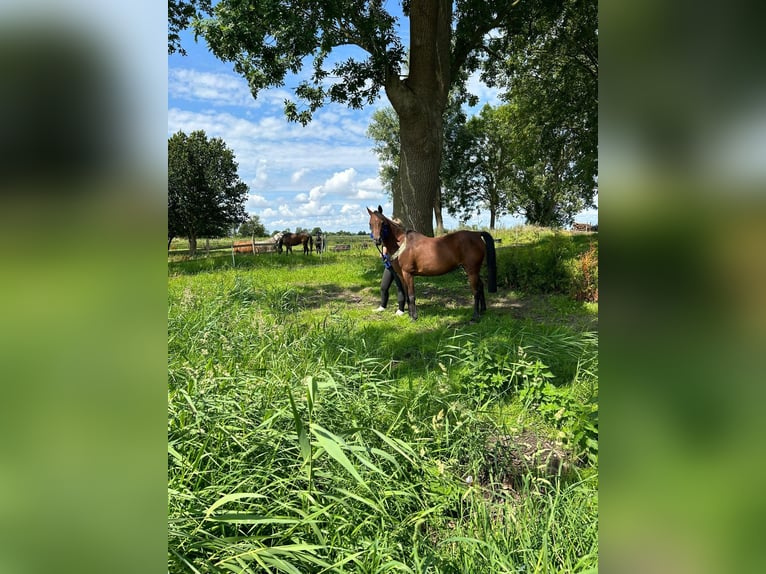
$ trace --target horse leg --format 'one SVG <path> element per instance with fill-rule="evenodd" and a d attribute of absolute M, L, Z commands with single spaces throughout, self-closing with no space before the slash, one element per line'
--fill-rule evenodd
<path fill-rule="evenodd" d="M 415 303 L 414 280 L 414 276 L 406 272 L 402 271 L 402 279 L 408 299 L 408 307 L 409 315 L 412 320 L 417 320 L 418 316 L 417 308 Z"/>
<path fill-rule="evenodd" d="M 478 321 L 480 318 L 480 312 L 486 310 L 486 301 L 484 295 L 484 288 L 483 283 L 478 273 L 469 274 L 469 281 L 474 297 L 473 321 Z"/>

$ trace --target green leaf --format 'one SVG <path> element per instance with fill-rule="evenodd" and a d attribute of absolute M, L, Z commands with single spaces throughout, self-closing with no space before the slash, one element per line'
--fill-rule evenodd
<path fill-rule="evenodd" d="M 217 501 L 205 511 L 205 517 L 207 518 L 218 508 L 229 502 L 245 498 L 262 499 L 267 498 L 266 496 L 258 493 L 252 493 L 246 492 L 244 493 L 232 493 L 224 496 Z"/>
<path fill-rule="evenodd" d="M 312 434 L 316 437 L 318 445 L 322 447 L 330 456 L 343 466 L 344 469 L 361 485 L 370 490 L 369 486 L 365 482 L 354 466 L 342 450 L 346 446 L 344 441 L 329 431 L 320 426 L 315 424 L 311 429 Z"/>
<path fill-rule="evenodd" d="M 416 458 L 416 454 L 408 444 L 401 440 L 387 436 L 375 429 L 370 429 L 376 434 L 393 449 L 400 454 L 411 463 L 414 464 L 413 458 Z"/>
<path fill-rule="evenodd" d="M 296 427 L 296 431 L 298 438 L 301 454 L 305 463 L 311 459 L 311 445 L 303 422 L 294 400 L 291 389 L 288 386 L 287 391 L 291 409 Z"/>

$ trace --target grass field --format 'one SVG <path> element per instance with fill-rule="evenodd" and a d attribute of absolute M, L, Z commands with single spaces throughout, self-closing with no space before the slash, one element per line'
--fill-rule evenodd
<path fill-rule="evenodd" d="M 169 262 L 168 507 L 169 572 L 582 572 L 597 567 L 598 405 L 597 303 L 576 300 L 564 291 L 512 290 L 520 264 L 548 252 L 545 235 L 510 233 L 498 250 L 499 292 L 488 296 L 489 310 L 479 323 L 470 323 L 472 298 L 463 271 L 415 280 L 420 318 L 394 317 L 395 293 L 388 312 L 376 315 L 382 267 L 375 251 L 311 255 L 237 255 L 234 268 L 230 254 Z M 593 238 L 564 240 L 567 254 L 593 250 Z M 530 253 L 516 259 L 524 245 Z"/>

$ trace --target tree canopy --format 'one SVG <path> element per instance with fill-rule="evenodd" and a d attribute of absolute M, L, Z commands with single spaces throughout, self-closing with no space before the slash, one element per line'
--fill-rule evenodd
<path fill-rule="evenodd" d="M 197 239 L 201 237 L 218 237 L 227 235 L 232 229 L 247 219 L 244 207 L 249 188 L 239 179 L 234 154 L 220 138 L 208 139 L 204 131 L 198 130 L 188 135 L 180 131 L 168 139 L 168 233 L 170 241 L 175 234 L 189 238 L 191 255 L 195 253 Z"/>
<path fill-rule="evenodd" d="M 509 105 L 512 144 L 514 148 L 516 209 L 530 222 L 542 225 L 564 225 L 570 223 L 577 212 L 586 207 L 592 207 L 597 188 L 598 158 L 598 9 L 596 0 L 565 0 L 553 9 L 544 3 L 536 6 L 528 27 L 523 33 L 503 39 L 505 44 L 497 46 L 505 56 L 494 69 L 493 79 L 506 88 L 503 98 Z"/>
<path fill-rule="evenodd" d="M 498 109 L 485 105 L 478 115 L 472 117 L 462 124 L 455 124 L 443 170 L 445 206 L 450 214 L 465 222 L 474 214 L 486 209 L 490 214 L 490 229 L 494 229 L 498 217 L 514 211 L 514 202 L 511 194 L 514 150 L 510 140 L 510 133 L 513 127 L 510 123 L 508 115 L 502 108 Z"/>

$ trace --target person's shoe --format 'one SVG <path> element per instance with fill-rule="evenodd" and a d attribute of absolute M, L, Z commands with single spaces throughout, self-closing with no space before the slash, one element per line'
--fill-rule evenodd
<path fill-rule="evenodd" d="M 385 311 L 385 307 L 380 306 L 373 312 L 381 312 Z"/>
<path fill-rule="evenodd" d="M 405 315 L 405 311 L 401 310 L 397 310 L 395 314 L 397 316 L 401 316 Z"/>

